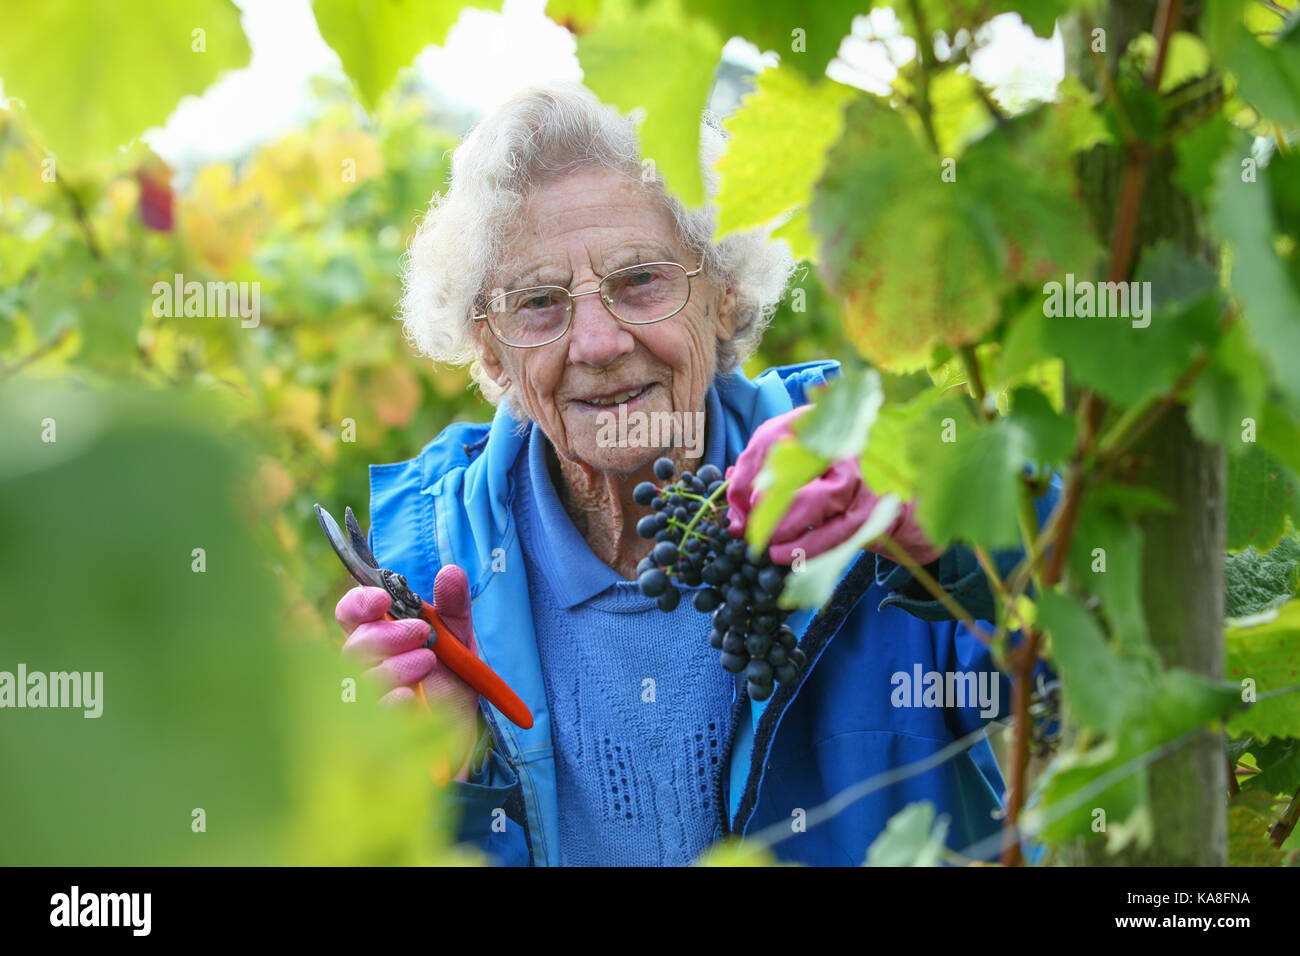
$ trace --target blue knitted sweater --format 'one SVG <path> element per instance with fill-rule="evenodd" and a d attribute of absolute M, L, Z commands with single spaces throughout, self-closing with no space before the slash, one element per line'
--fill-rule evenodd
<path fill-rule="evenodd" d="M 569 865 L 688 865 L 721 834 L 722 811 L 714 801 L 714 779 L 724 766 L 734 686 L 707 640 L 711 621 L 686 599 L 669 615 L 595 555 L 565 512 L 549 473 L 550 442 L 534 424 L 526 448 L 514 464 L 517 490 L 513 506 L 521 538 L 541 665 L 551 714 L 556 757 L 561 864 Z M 723 413 L 715 388 L 709 387 L 707 406 L 705 461 L 725 470 L 723 430 L 711 426 Z"/>

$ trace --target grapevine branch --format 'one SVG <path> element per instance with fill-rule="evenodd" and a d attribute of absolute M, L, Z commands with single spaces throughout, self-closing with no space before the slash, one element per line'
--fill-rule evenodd
<path fill-rule="evenodd" d="M 1270 828 L 1269 835 L 1271 841 L 1275 847 L 1280 848 L 1291 834 L 1300 819 L 1300 789 L 1292 797 L 1288 806 L 1281 818 Z"/>
<path fill-rule="evenodd" d="M 1042 588 L 1050 588 L 1059 583 L 1075 530 L 1087 473 L 1086 460 L 1095 443 L 1102 414 L 1101 402 L 1089 389 L 1082 393 L 1078 412 L 1080 424 L 1078 439 L 1068 470 L 1053 541 L 1041 581 Z M 1126 281 L 1132 269 L 1136 249 L 1139 219 L 1150 163 L 1150 148 L 1133 136 L 1131 128 L 1124 130 L 1124 166 L 1111 236 L 1111 256 L 1107 275 L 1110 282 Z M 1014 834 L 1024 803 L 1030 732 L 1029 703 L 1032 675 L 1042 638 L 1037 626 L 1025 630 L 1025 641 L 1011 653 L 1014 674 L 1013 707 L 1015 722 L 1008 797 L 1008 811 L 1004 820 L 1005 835 Z M 1158 90 L 1167 58 L 1170 41 L 1182 15 L 1182 0 L 1160 0 L 1153 30 L 1157 38 L 1157 52 L 1147 86 Z M 1021 863 L 1019 840 L 1006 840 L 1003 845 L 1002 862 L 1010 867 Z M 1109 95 L 1117 97 L 1108 70 L 1101 75 Z"/>

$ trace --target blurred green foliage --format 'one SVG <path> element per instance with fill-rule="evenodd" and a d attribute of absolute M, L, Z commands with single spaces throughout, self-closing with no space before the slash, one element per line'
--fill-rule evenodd
<path fill-rule="evenodd" d="M 461 859 L 446 848 L 446 822 L 427 833 L 440 814 L 427 774 L 448 748 L 444 720 L 379 708 L 374 689 L 356 683 L 331 646 L 287 632 L 277 582 L 267 569 L 266 542 L 253 533 L 246 477 L 254 465 L 246 443 L 232 439 L 233 408 L 172 392 L 64 387 L 13 381 L 0 394 L 0 441 L 7 452 L 0 470 L 0 580 L 4 580 L 4 651 L 0 671 L 98 673 L 95 707 L 5 709 L 0 744 L 0 818 L 6 821 L 0 859 L 4 864 L 79 865 L 332 863 L 387 864 Z"/>
<path fill-rule="evenodd" d="M 88 721 L 77 711 L 5 711 L 0 759 L 22 771 L 0 777 L 0 819 L 23 821 L 0 846 L 4 863 L 236 862 L 403 863 L 464 860 L 445 845 L 450 826 L 425 775 L 444 749 L 444 723 L 348 700 L 331 607 L 350 582 L 317 529 L 311 503 L 367 510 L 367 464 L 409 458 L 451 421 L 490 417 L 464 369 L 438 369 L 411 354 L 393 320 L 403 253 L 429 196 L 444 187 L 456 131 L 402 71 L 424 45 L 443 42 L 458 4 L 315 2 L 314 13 L 350 80 L 319 86 L 316 119 L 238 158 L 174 173 L 133 136 L 247 54 L 233 4 L 203 0 L 203 51 L 188 23 L 141 0 L 95 9 L 60 0 L 0 38 L 0 75 L 12 100 L 0 113 L 0 502 L 6 635 L 0 669 L 104 671 L 105 715 Z M 1076 449 L 1064 402 L 1067 381 L 1107 400 L 1088 457 L 1118 454 L 1162 396 L 1188 401 L 1198 436 L 1229 447 L 1228 547 L 1270 549 L 1297 519 L 1300 198 L 1284 128 L 1297 122 L 1295 17 L 1268 43 L 1242 0 L 1207 6 L 1196 38 L 1171 43 L 1167 82 L 1148 87 L 1154 36 L 1117 52 L 1107 97 L 1071 77 L 1053 104 L 996 103 L 967 70 L 988 16 L 1013 8 L 1041 36 L 1060 17 L 1095 5 L 1072 0 L 920 1 L 895 5 L 923 55 L 901 64 L 888 97 L 865 94 L 822 75 L 861 4 L 783 1 L 760 9 L 738 0 L 555 0 L 550 14 L 572 28 L 589 87 L 624 110 L 643 109 L 643 149 L 688 204 L 701 199 L 696 129 L 723 42 L 737 32 L 782 56 L 729 120 L 722 229 L 773 224 L 804 260 L 749 371 L 853 351 L 888 374 L 828 401 L 825 421 L 768 459 L 788 470 L 767 506 L 778 513 L 839 423 L 877 490 L 920 496 L 919 519 L 933 540 L 993 548 L 1015 543 L 1042 562 L 1025 472 L 1067 466 Z M 1081 813 L 1049 820 L 1044 809 L 1095 784 L 1108 769 L 1223 715 L 1236 700 L 1183 670 L 1156 671 L 1138 592 L 1118 583 L 1039 596 L 1074 718 L 1095 734 L 1058 758 L 1035 814 L 1060 839 L 1088 832 Z M 1084 209 L 1080 159 L 1131 137 L 1170 141 L 1177 181 L 1194 192 L 1224 253 L 1223 289 L 1184 252 L 1140 246 L 1134 275 L 1160 286 L 1153 330 L 1049 319 L 1038 291 L 1065 273 L 1098 278 L 1112 230 Z M 1295 784 L 1296 697 L 1279 696 L 1233 720 L 1239 761 L 1256 761 L 1269 805 L 1233 802 L 1233 834 L 1254 834 Z M 1157 503 L 1108 469 L 1086 493 L 1078 528 L 1114 554 L 1113 575 L 1135 578 L 1146 545 L 1136 520 Z M 1229 632 L 1228 670 L 1279 691 L 1294 672 L 1297 602 Z M 159 310 L 156 283 L 256 283 L 257 323 Z M 938 859 L 933 809 L 909 808 L 882 837 L 875 859 Z M 1232 73 L 1238 84 L 1194 122 L 1165 130 L 1172 80 L 1217 80 Z M 1123 781 L 1110 843 L 1151 836 L 1144 775 Z M 1282 142 L 1275 166 L 1247 179 L 1243 130 Z M 1030 574 L 999 607 L 1000 634 L 1013 627 Z M 1186 396 L 1180 383 L 1202 358 L 1208 371 Z M 207 831 L 189 829 L 193 809 L 204 808 Z"/>

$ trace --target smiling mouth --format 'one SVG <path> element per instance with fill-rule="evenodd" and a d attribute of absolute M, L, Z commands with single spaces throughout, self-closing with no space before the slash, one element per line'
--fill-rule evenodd
<path fill-rule="evenodd" d="M 576 404 L 582 405 L 594 408 L 606 408 L 615 407 L 624 403 L 634 401 L 642 396 L 654 387 L 655 383 L 648 384 L 598 398 L 576 399 Z"/>

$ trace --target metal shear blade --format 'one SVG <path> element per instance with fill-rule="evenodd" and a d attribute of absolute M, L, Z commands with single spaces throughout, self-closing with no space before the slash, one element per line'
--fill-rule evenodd
<path fill-rule="evenodd" d="M 345 519 L 344 526 L 353 549 L 369 566 L 379 568 L 378 563 L 371 550 L 364 534 L 361 530 L 353 512 L 350 507 L 345 507 Z"/>
<path fill-rule="evenodd" d="M 324 533 L 338 556 L 351 575 L 363 586 L 386 587 L 370 551 L 349 507 L 346 512 L 345 519 L 349 526 L 349 533 L 345 534 L 336 521 L 324 508 L 317 503 L 314 508 Z"/>

